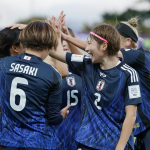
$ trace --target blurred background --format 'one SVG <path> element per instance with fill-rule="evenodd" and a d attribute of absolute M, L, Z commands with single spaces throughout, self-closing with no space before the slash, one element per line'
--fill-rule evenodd
<path fill-rule="evenodd" d="M 89 32 L 96 24 L 104 22 L 114 25 L 120 21 L 128 21 L 132 17 L 139 16 L 139 22 L 140 36 L 144 39 L 138 42 L 139 46 L 143 46 L 145 49 L 150 50 L 150 0 L 123 0 L 125 1 L 119 0 L 0 0 L 0 29 L 1 29 L 12 24 L 19 23 L 23 23 L 27 24 L 32 21 L 37 20 L 45 20 L 47 17 L 52 18 L 52 14 L 57 18 L 62 10 L 66 13 L 66 19 L 65 19 L 67 26 L 73 29 L 77 38 L 85 41 Z"/>

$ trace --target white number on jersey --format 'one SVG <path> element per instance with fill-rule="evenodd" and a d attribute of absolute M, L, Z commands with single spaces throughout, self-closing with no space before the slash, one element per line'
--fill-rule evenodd
<path fill-rule="evenodd" d="M 70 90 L 72 91 L 68 90 L 67 93 L 67 105 L 69 105 L 73 106 L 77 105 L 78 101 L 78 97 L 74 94 L 78 93 L 78 90 Z M 75 99 L 75 102 L 73 103 L 72 104 L 70 99 L 73 98 Z"/>
<path fill-rule="evenodd" d="M 19 77 L 15 77 L 12 81 L 10 93 L 10 105 L 12 108 L 13 109 L 16 111 L 22 111 L 24 109 L 26 102 L 26 96 L 25 92 L 21 89 L 17 88 L 17 84 L 20 83 L 20 84 L 24 84 L 28 85 L 28 81 L 24 78 Z M 15 100 L 15 96 L 18 95 L 20 96 L 20 101 L 19 105 L 16 105 Z"/>
<path fill-rule="evenodd" d="M 98 109 L 102 110 L 102 107 L 97 105 L 98 101 L 99 103 L 101 99 L 101 95 L 98 93 L 93 94 L 98 97 L 96 98 L 98 99 L 95 99 L 94 103 Z"/>

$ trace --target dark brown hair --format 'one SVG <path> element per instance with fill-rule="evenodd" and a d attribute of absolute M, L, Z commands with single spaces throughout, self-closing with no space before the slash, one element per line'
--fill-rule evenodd
<path fill-rule="evenodd" d="M 34 21 L 32 22 L 26 26 L 26 28 L 22 30 L 21 35 L 20 33 L 19 39 L 22 44 L 24 48 L 29 48 L 37 50 L 42 50 L 46 48 L 52 49 L 53 47 L 55 50 L 58 45 L 58 40 L 57 35 L 53 28 L 48 24 L 46 22 L 40 21 Z"/>
<path fill-rule="evenodd" d="M 4 29 L 0 31 L 0 58 L 7 57 L 5 56 L 9 56 L 11 55 L 10 53 L 10 49 L 12 46 L 13 45 L 19 46 L 18 45 L 20 44 L 18 40 L 19 34 L 20 34 L 20 30 L 16 29 L 18 28 L 12 29 L 8 28 L 4 28 Z"/>
<path fill-rule="evenodd" d="M 92 29 L 92 33 L 93 32 L 99 36 L 107 40 L 108 42 L 107 51 L 109 56 L 112 56 L 117 54 L 120 49 L 120 35 L 116 29 L 112 26 L 108 24 L 100 24 L 98 25 Z M 96 41 L 97 41 L 98 44 L 102 44 L 104 41 L 91 34 L 90 33 L 90 37 Z"/>
<path fill-rule="evenodd" d="M 75 37 L 75 34 L 72 29 L 68 27 L 69 32 L 72 37 Z"/>

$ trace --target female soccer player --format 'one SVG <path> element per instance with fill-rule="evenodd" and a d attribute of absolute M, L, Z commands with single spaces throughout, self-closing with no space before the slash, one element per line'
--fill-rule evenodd
<path fill-rule="evenodd" d="M 139 36 L 137 28 L 138 22 L 137 18 L 131 18 L 128 22 L 124 21 L 117 24 L 116 27 L 121 36 L 121 48 L 122 48 L 118 53 L 118 57 L 122 57 L 126 63 L 132 67 L 138 72 L 141 82 L 141 86 L 142 104 L 138 106 L 138 112 L 133 132 L 136 137 L 135 148 L 135 150 L 145 150 L 149 149 L 150 145 L 149 141 L 150 135 L 150 93 L 149 95 L 150 88 L 149 90 L 150 84 L 150 66 L 149 68 L 150 61 L 149 56 L 150 58 L 150 52 L 146 51 L 142 48 L 137 49 L 137 43 Z M 63 38 L 69 42 L 70 42 L 74 44 L 84 50 L 86 46 L 86 42 L 79 40 L 68 35 L 62 34 Z M 78 54 L 82 55 L 81 51 L 76 50 L 72 52 Z"/>
<path fill-rule="evenodd" d="M 150 53 L 149 51 L 145 51 L 142 47 L 138 49 L 137 48 L 137 42 L 139 38 L 137 27 L 138 26 L 138 22 L 137 18 L 132 18 L 128 21 L 123 21 L 117 24 L 115 28 L 117 29 L 121 36 L 121 48 L 122 48 L 118 54 L 118 56 L 123 58 L 125 62 L 126 63 L 135 69 L 138 73 L 140 78 L 141 84 L 141 86 L 142 104 L 137 108 L 138 112 L 133 132 L 136 137 L 135 148 L 135 150 L 149 150 L 150 148 L 150 141 L 149 143 L 150 135 L 150 87 Z"/>
<path fill-rule="evenodd" d="M 91 57 L 69 53 L 64 52 L 60 54 L 55 51 L 50 51 L 50 55 L 55 58 L 68 64 L 74 74 L 81 76 L 83 85 L 82 86 L 81 115 L 81 124 L 78 130 L 76 137 L 77 142 L 79 142 L 78 149 L 87 150 L 92 150 L 96 149 L 105 150 L 126 150 L 133 149 L 133 135 L 131 134 L 132 130 L 136 117 L 136 113 L 137 105 L 141 103 L 139 80 L 137 72 L 132 68 L 123 62 L 119 61 L 116 56 L 120 48 L 120 37 L 117 31 L 110 25 L 102 24 L 95 27 L 90 33 L 87 41 L 87 45 L 86 50 Z M 60 37 L 60 24 L 56 29 L 55 22 L 55 17 L 50 22 L 53 27 L 58 31 L 58 37 Z M 60 38 L 59 43 L 58 49 L 62 49 L 61 44 Z"/>
<path fill-rule="evenodd" d="M 61 82 L 61 77 L 59 73 L 51 66 L 42 61 L 48 55 L 50 50 L 57 47 L 58 41 L 57 34 L 51 26 L 44 22 L 39 21 L 35 21 L 26 26 L 19 36 L 19 40 L 27 52 L 17 56 L 7 57 L 1 59 L 0 68 L 0 81 L 1 87 L 0 91 L 1 113 L 1 120 L 0 139 L 0 143 L 2 146 L 2 150 L 16 150 L 20 149 L 31 150 L 56 149 L 56 139 L 52 125 L 56 125 L 61 123 L 65 119 L 67 115 L 67 109 L 71 106 L 68 106 L 60 111 L 61 99 L 61 89 L 62 91 Z"/>

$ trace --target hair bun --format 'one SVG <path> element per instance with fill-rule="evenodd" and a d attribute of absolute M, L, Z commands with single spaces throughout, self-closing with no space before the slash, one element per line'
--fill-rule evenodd
<path fill-rule="evenodd" d="M 136 27 L 138 26 L 138 19 L 136 18 L 131 18 L 128 22 L 131 26 Z"/>

